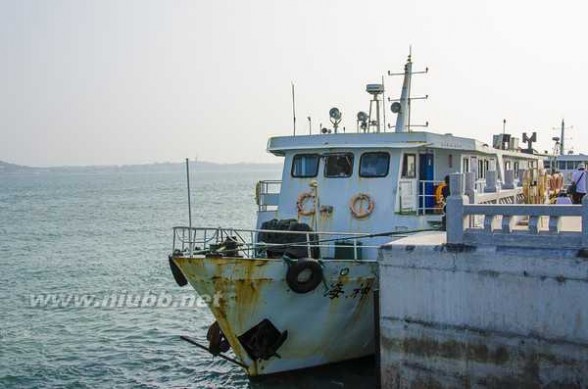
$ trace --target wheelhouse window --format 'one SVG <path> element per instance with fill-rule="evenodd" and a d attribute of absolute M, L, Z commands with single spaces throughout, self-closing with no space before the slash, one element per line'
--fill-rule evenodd
<path fill-rule="evenodd" d="M 403 158 L 402 171 L 402 178 L 415 178 L 416 176 L 416 155 L 414 154 L 404 154 Z"/>
<path fill-rule="evenodd" d="M 390 155 L 385 152 L 372 152 L 368 153 L 365 153 L 361 156 L 360 163 L 359 175 L 362 177 L 384 177 L 388 175 Z"/>
<path fill-rule="evenodd" d="M 349 153 L 342 153 L 340 154 L 331 154 L 325 156 L 325 166 L 324 173 L 325 177 L 331 178 L 346 177 L 350 177 L 352 173 L 353 169 L 353 154 Z"/>
<path fill-rule="evenodd" d="M 291 173 L 293 177 L 303 178 L 310 177 L 317 177 L 319 162 L 320 158 L 318 154 L 299 154 L 294 156 Z"/>

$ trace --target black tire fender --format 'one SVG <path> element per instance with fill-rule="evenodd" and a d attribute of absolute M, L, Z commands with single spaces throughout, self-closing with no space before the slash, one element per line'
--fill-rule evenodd
<path fill-rule="evenodd" d="M 296 293 L 303 294 L 307 293 L 315 289 L 323 281 L 323 272 L 321 266 L 318 261 L 306 258 L 302 258 L 289 264 L 288 270 L 286 276 L 286 281 L 291 290 Z M 300 280 L 300 275 L 307 270 L 310 270 L 310 276 L 304 280 Z"/>
<path fill-rule="evenodd" d="M 181 287 L 185 286 L 188 283 L 187 280 L 183 274 L 180 269 L 175 263 L 172 256 L 171 255 L 167 258 L 169 259 L 169 264 L 171 272 L 177 284 Z"/>

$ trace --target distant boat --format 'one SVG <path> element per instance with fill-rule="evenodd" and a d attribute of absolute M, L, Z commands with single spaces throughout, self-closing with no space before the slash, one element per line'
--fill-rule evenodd
<path fill-rule="evenodd" d="M 576 170 L 579 164 L 582 163 L 586 164 L 588 167 L 588 155 L 582 154 L 563 154 L 561 155 L 551 155 L 545 157 L 544 165 L 547 170 L 554 173 L 558 172 L 562 174 L 564 178 L 564 185 L 568 186 L 571 182 L 571 176 L 573 171 Z"/>
<path fill-rule="evenodd" d="M 357 132 L 342 132 L 339 127 L 341 111 L 331 108 L 332 129 L 322 129 L 320 134 L 271 137 L 267 148 L 270 153 L 283 158 L 282 181 L 260 181 L 255 189 L 258 207 L 256 228 L 249 230 L 200 227 L 175 227 L 170 266 L 179 285 L 189 283 L 202 296 L 221 296 L 217 301 L 211 301 L 210 309 L 216 320 L 209 330 L 209 348 L 216 354 L 232 349 L 238 361 L 252 377 L 327 364 L 374 354 L 374 292 L 378 287 L 377 260 L 378 248 L 383 244 L 416 231 L 438 228 L 442 225 L 445 177 L 454 172 L 469 172 L 478 184 L 478 191 L 483 192 L 482 184 L 490 173 L 495 176 L 497 185 L 513 184 L 520 188 L 525 172 L 537 172 L 542 166 L 542 157 L 520 152 L 517 143 L 498 136 L 492 145 L 469 138 L 424 131 L 413 131 L 410 122 L 410 91 L 412 63 L 410 55 L 403 71 L 404 81 L 400 98 L 392 104 L 392 112 L 397 115 L 394 130 L 389 132 L 382 123 L 380 111 L 384 89 L 382 84 L 369 84 L 365 90 L 372 96 L 369 114 L 357 114 Z"/>

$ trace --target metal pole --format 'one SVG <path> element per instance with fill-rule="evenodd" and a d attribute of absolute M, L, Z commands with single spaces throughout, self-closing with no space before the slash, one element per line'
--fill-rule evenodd
<path fill-rule="evenodd" d="M 295 95 L 294 84 L 292 81 L 291 85 L 292 89 L 292 96 L 293 114 L 293 134 L 295 137 L 296 133 L 296 123 L 295 104 Z"/>
<path fill-rule="evenodd" d="M 186 158 L 186 165 L 187 185 L 188 199 L 189 221 L 189 246 L 190 258 L 192 258 L 193 254 L 192 232 L 192 226 L 191 205 L 190 183 L 189 166 L 189 160 L 190 159 Z"/>
<path fill-rule="evenodd" d="M 500 149 L 504 150 L 505 149 L 505 143 L 504 138 L 505 140 L 505 135 L 506 119 L 503 119 L 503 129 L 502 136 L 503 134 L 501 141 L 501 145 Z"/>
<path fill-rule="evenodd" d="M 383 132 L 387 131 L 386 130 L 386 115 L 385 100 L 386 102 L 385 95 L 385 91 L 384 76 L 382 75 L 382 97 L 382 101 L 383 121 Z"/>
<path fill-rule="evenodd" d="M 560 148 L 560 155 L 564 155 L 565 151 L 564 150 L 565 129 L 565 124 L 564 119 L 562 119 L 561 125 L 561 129 Z"/>

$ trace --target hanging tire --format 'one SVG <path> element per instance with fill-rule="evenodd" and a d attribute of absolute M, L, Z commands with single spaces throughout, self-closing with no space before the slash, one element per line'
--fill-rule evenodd
<path fill-rule="evenodd" d="M 315 289 L 322 282 L 323 276 L 322 269 L 318 261 L 310 259 L 299 259 L 299 260 L 289 265 L 288 271 L 286 277 L 286 281 L 291 290 L 296 293 L 303 294 L 307 293 Z"/>
<path fill-rule="evenodd" d="M 177 284 L 181 287 L 185 286 L 188 282 L 178 266 L 177 266 L 173 260 L 173 258 L 171 255 L 168 257 L 170 269 L 175 280 Z"/>
<path fill-rule="evenodd" d="M 216 320 L 209 328 L 207 332 L 207 339 L 209 342 L 209 351 L 215 356 L 228 351 L 230 346 L 219 325 Z"/>

